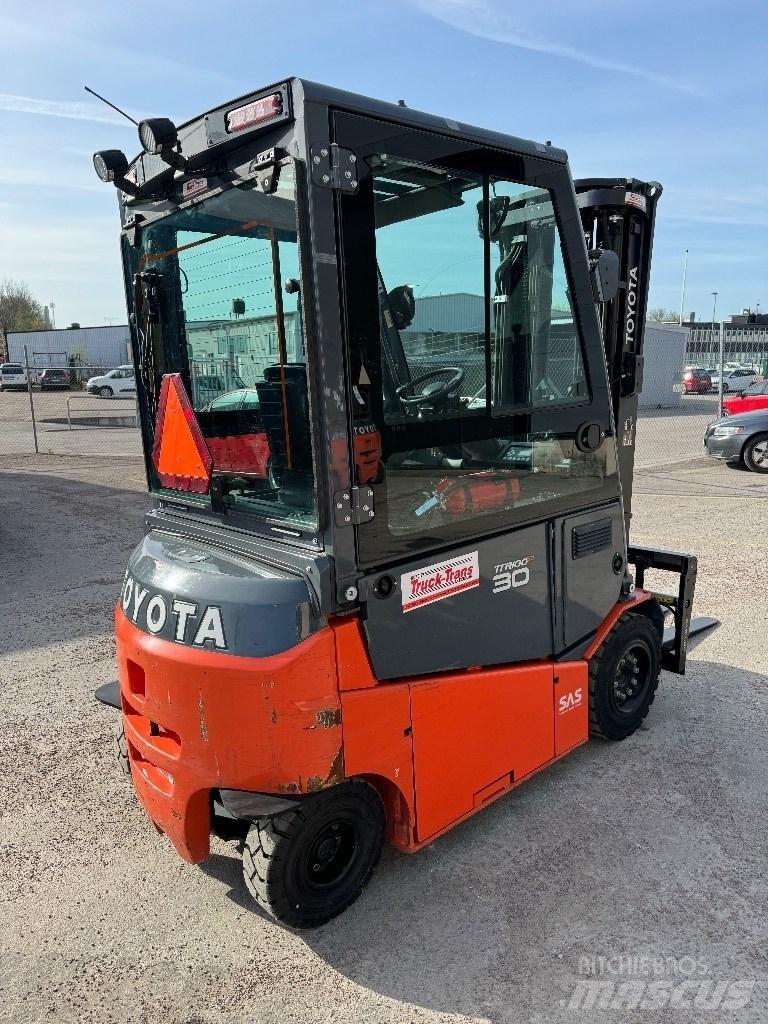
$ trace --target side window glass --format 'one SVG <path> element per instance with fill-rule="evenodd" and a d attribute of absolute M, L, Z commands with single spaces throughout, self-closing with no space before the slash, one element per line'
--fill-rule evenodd
<path fill-rule="evenodd" d="M 473 396 L 470 408 L 485 407 L 486 367 L 484 244 L 477 230 L 477 207 L 483 205 L 483 184 L 481 176 L 440 170 L 383 157 L 375 168 L 376 255 L 378 266 L 382 369 L 385 379 L 385 419 L 392 424 L 417 418 L 426 406 L 413 400 L 426 389 L 436 396 L 430 411 L 457 413 L 455 400 L 458 393 Z M 446 403 L 442 391 L 455 380 L 450 396 L 455 401 Z"/>
<path fill-rule="evenodd" d="M 387 528 L 395 536 L 420 534 L 466 520 L 503 515 L 508 524 L 510 509 L 560 500 L 577 492 L 602 489 L 616 471 L 613 438 L 608 438 L 597 452 L 584 453 L 575 447 L 572 416 L 561 411 L 590 403 L 590 389 L 550 192 L 473 173 L 383 156 L 371 157 L 379 320 L 379 347 L 360 331 L 351 359 L 355 467 L 357 482 L 385 487 Z"/>
<path fill-rule="evenodd" d="M 583 403 L 589 396 L 582 351 L 574 315 L 552 200 L 548 191 L 491 178 L 490 222 L 492 289 L 491 293 L 493 413 L 504 414 L 520 409 Z"/>

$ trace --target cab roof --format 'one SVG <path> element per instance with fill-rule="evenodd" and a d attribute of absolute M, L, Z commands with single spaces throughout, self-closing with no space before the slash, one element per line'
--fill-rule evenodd
<path fill-rule="evenodd" d="M 376 99 L 292 76 L 232 99 L 200 114 L 179 125 L 178 129 L 183 152 L 192 157 L 215 147 L 210 141 L 205 147 L 199 145 L 201 126 L 223 115 L 230 110 L 254 101 L 278 90 L 287 88 L 290 94 L 291 112 L 294 119 L 302 118 L 304 105 L 312 104 L 378 119 L 421 130 L 454 136 L 464 141 L 474 141 L 484 145 L 539 157 L 562 164 L 567 163 L 567 155 L 565 151 L 549 144 L 521 138 L 421 111 L 405 106 Z M 189 149 L 185 149 L 185 142 L 189 143 Z M 143 155 L 138 154 L 133 163 Z"/>

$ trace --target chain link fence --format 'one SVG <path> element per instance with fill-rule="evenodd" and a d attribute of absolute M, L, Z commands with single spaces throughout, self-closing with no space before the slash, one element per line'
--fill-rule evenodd
<path fill-rule="evenodd" d="M 0 395 L 0 453 L 18 455 L 34 453 L 87 456 L 142 456 L 133 378 L 120 376 L 120 368 L 95 365 L 38 366 L 28 360 L 21 364 L 22 380 L 6 385 Z M 687 489 L 706 488 L 707 473 L 714 467 L 711 459 L 704 462 L 703 436 L 709 423 L 720 416 L 718 339 L 699 336 L 675 348 L 665 341 L 660 345 L 646 345 L 643 391 L 640 398 L 636 436 L 636 492 L 656 490 L 661 475 L 680 469 Z M 768 407 L 768 337 L 749 347 L 740 335 L 738 352 L 725 349 L 723 385 L 724 413 Z M 442 366 L 459 366 L 465 371 L 462 394 L 481 397 L 486 385 L 484 354 L 479 341 L 475 349 L 451 336 L 425 338 L 408 357 L 412 374 Z M 257 368 L 242 367 L 222 358 L 197 362 L 192 367 L 194 399 L 197 408 L 234 388 L 252 386 Z M 572 352 L 565 343 L 554 351 L 546 371 L 555 384 L 573 379 Z M 749 494 L 764 481 L 753 474 L 734 472 L 732 486 Z"/>
<path fill-rule="evenodd" d="M 27 356 L 22 362 L 5 366 L 19 373 L 3 372 L 0 400 L 0 452 L 11 455 L 44 454 L 90 456 L 140 456 L 142 452 L 136 404 L 135 380 L 131 368 L 77 363 L 61 365 L 38 365 Z"/>

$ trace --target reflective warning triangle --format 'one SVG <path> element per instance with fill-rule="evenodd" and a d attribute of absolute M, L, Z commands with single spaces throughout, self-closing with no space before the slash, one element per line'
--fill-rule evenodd
<path fill-rule="evenodd" d="M 201 431 L 180 374 L 165 374 L 162 379 L 155 431 L 155 438 L 152 458 L 161 486 L 182 491 L 204 493 L 208 491 L 213 464 L 211 455 Z"/>

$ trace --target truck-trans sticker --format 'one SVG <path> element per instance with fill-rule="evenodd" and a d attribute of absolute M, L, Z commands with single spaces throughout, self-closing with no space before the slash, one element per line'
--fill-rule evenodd
<path fill-rule="evenodd" d="M 404 613 L 451 596 L 460 592 L 479 586 L 480 582 L 478 550 L 405 573 L 401 577 L 402 609 Z"/>
<path fill-rule="evenodd" d="M 499 594 L 511 589 L 525 586 L 530 581 L 530 572 L 529 565 L 534 559 L 534 555 L 529 555 L 510 562 L 495 565 L 493 580 L 493 594 Z"/>
<path fill-rule="evenodd" d="M 202 647 L 211 642 L 216 649 L 228 650 L 220 607 L 213 605 L 206 605 L 198 618 L 199 607 L 196 603 L 177 599 L 170 600 L 160 594 L 151 594 L 128 574 L 125 580 L 120 600 L 123 611 L 135 624 L 155 635 L 162 632 L 171 615 L 173 639 L 177 642 Z"/>

